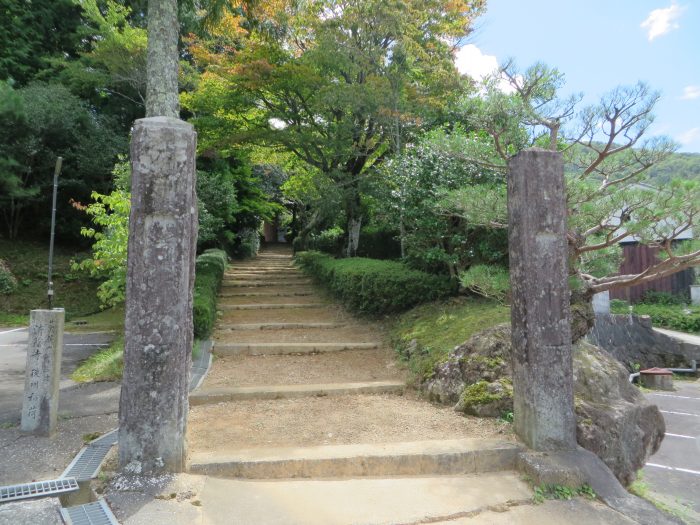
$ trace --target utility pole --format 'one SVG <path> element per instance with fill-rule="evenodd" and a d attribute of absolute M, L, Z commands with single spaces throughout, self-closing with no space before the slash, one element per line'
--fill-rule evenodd
<path fill-rule="evenodd" d="M 52 278 L 54 241 L 55 235 L 56 203 L 57 203 L 57 191 L 58 179 L 62 166 L 63 159 L 59 156 L 56 161 L 54 174 L 53 187 L 52 211 L 51 218 L 50 243 L 49 251 L 48 272 L 48 289 L 47 293 L 48 299 L 48 306 L 49 310 L 52 309 L 53 296 L 54 294 Z"/>

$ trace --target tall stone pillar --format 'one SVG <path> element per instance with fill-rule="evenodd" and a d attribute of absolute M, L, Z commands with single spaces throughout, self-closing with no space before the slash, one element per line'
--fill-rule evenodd
<path fill-rule="evenodd" d="M 30 315 L 29 338 L 27 350 L 25 384 L 23 404 L 20 427 L 22 431 L 41 436 L 51 436 L 55 433 L 57 421 L 65 313 L 61 307 L 50 310 L 31 310 Z"/>
<path fill-rule="evenodd" d="M 527 445 L 536 450 L 570 450 L 576 447 L 570 316 L 570 299 L 568 281 L 567 225 L 566 220 L 567 211 L 562 156 L 556 152 L 533 148 L 520 153 L 509 162 L 508 188 L 509 248 L 512 301 L 511 319 L 513 354 L 514 420 L 515 431 Z"/>
<path fill-rule="evenodd" d="M 152 117 L 135 121 L 131 147 L 132 171 L 132 202 L 129 231 L 125 334 L 124 371 L 119 412 L 119 461 L 123 471 L 138 474 L 150 474 L 164 471 L 179 472 L 185 468 L 185 437 L 188 406 L 188 382 L 192 345 L 192 294 L 197 229 L 197 216 L 195 186 L 195 157 L 196 135 L 191 125 L 177 119 L 165 117 Z"/>

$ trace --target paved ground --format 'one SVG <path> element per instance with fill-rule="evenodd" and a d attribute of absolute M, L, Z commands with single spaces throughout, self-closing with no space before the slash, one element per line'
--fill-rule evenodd
<path fill-rule="evenodd" d="M 648 399 L 659 406 L 666 422 L 666 436 L 659 451 L 649 459 L 647 465 L 643 470 L 643 477 L 655 497 L 666 504 L 680 508 L 687 507 L 685 518 L 694 523 L 700 523 L 700 380 L 692 382 L 688 381 L 675 381 L 676 391 L 647 393 Z"/>
<path fill-rule="evenodd" d="M 80 362 L 96 351 L 107 346 L 113 338 L 113 333 L 109 332 L 96 333 L 65 334 L 62 364 L 59 407 L 59 417 L 68 417 L 107 414 L 116 411 L 119 395 L 119 386 L 113 383 L 97 383 L 89 385 L 80 385 L 70 380 L 70 376 Z M 28 333 L 26 328 L 0 328 L 0 425 L 18 423 L 20 418 L 25 377 L 26 351 Z"/>

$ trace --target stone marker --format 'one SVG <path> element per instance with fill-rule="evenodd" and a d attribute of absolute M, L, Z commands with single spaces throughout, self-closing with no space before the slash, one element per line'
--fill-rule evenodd
<path fill-rule="evenodd" d="M 691 304 L 694 306 L 700 306 L 700 285 L 691 285 L 690 288 L 690 292 Z"/>
<path fill-rule="evenodd" d="M 127 472 L 137 474 L 155 473 L 160 471 L 179 472 L 185 467 L 185 435 L 188 406 L 188 378 L 192 347 L 192 292 L 197 221 L 195 186 L 195 154 L 196 136 L 191 125 L 177 119 L 165 117 L 153 117 L 137 120 L 133 129 L 131 150 L 132 168 L 132 199 L 127 276 L 124 369 L 120 403 L 119 454 L 120 465 Z"/>
<path fill-rule="evenodd" d="M 31 310 L 30 315 L 29 338 L 27 350 L 25 386 L 21 422 L 21 431 L 41 436 L 52 436 L 56 430 L 59 394 L 59 388 L 63 342 L 64 320 L 65 316 L 62 307 L 50 310 Z"/>
<path fill-rule="evenodd" d="M 595 314 L 610 314 L 610 300 L 609 291 L 606 291 L 594 294 L 592 302 L 592 306 Z"/>
<path fill-rule="evenodd" d="M 509 248 L 512 301 L 511 317 L 513 354 L 514 425 L 517 433 L 526 444 L 536 450 L 571 450 L 576 448 L 576 422 L 574 414 L 570 314 L 570 295 L 568 286 L 565 188 L 561 153 L 534 148 L 523 151 L 509 161 L 508 181 Z"/>

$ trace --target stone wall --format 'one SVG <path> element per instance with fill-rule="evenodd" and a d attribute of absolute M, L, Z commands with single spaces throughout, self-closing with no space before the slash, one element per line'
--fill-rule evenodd
<path fill-rule="evenodd" d="M 700 361 L 700 346 L 685 343 L 653 330 L 651 321 L 648 316 L 623 315 L 611 315 L 597 314 L 593 327 L 587 336 L 589 342 L 606 350 L 621 362 L 632 372 L 636 364 L 642 369 L 654 367 L 674 367 L 683 368 L 688 367 L 692 359 Z"/>

